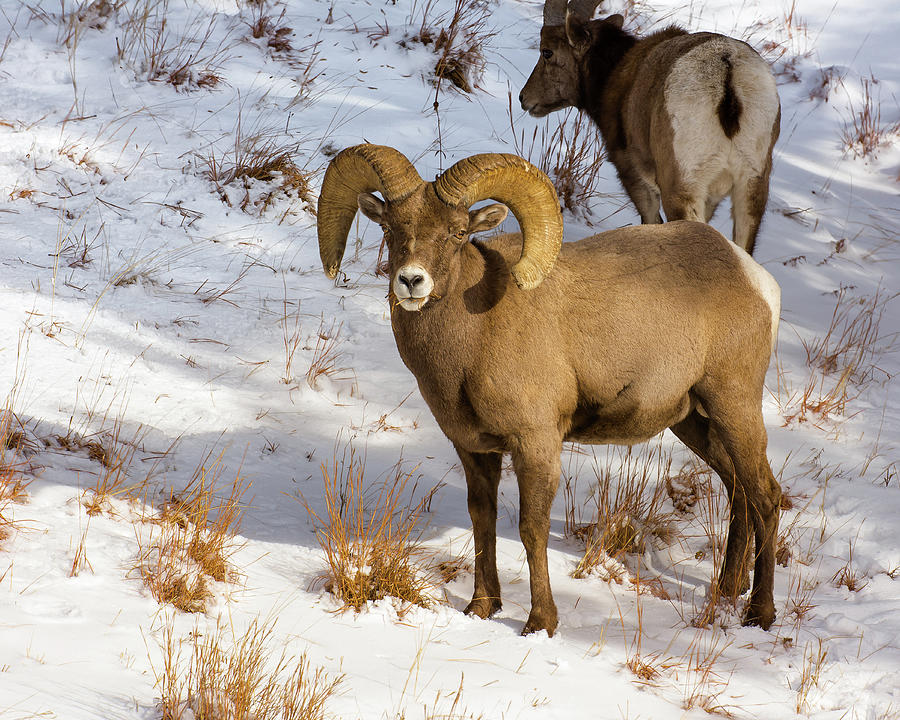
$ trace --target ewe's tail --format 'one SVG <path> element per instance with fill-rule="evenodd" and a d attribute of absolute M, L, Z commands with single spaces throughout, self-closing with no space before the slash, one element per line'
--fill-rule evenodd
<path fill-rule="evenodd" d="M 724 91 L 717 110 L 720 124 L 727 138 L 731 139 L 740 130 L 740 119 L 742 112 L 742 105 L 734 87 L 733 78 L 733 64 L 727 53 L 723 53 L 721 58 L 725 66 Z"/>

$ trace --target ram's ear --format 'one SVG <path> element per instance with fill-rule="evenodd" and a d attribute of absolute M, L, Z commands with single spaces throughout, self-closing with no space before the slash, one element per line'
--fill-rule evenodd
<path fill-rule="evenodd" d="M 469 212 L 469 222 L 468 233 L 471 234 L 488 230 L 495 228 L 503 222 L 507 216 L 508 212 L 508 208 L 503 204 L 495 203 Z"/>
<path fill-rule="evenodd" d="M 357 200 L 360 211 L 368 218 L 376 223 L 381 224 L 384 210 L 385 203 L 379 198 L 371 193 L 363 192 L 358 195 Z"/>

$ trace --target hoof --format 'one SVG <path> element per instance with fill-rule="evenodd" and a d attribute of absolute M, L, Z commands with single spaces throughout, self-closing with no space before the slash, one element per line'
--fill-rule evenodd
<path fill-rule="evenodd" d="M 768 608 L 753 608 L 751 605 L 747 610 L 742 623 L 745 626 L 758 626 L 764 630 L 768 630 L 774 621 L 775 617 L 774 607 Z"/>
<path fill-rule="evenodd" d="M 532 611 L 521 633 L 522 637 L 542 630 L 546 631 L 549 637 L 553 636 L 558 624 L 557 616 L 554 612 L 552 617 L 544 617 Z"/>
<path fill-rule="evenodd" d="M 468 604 L 464 610 L 465 615 L 473 615 L 485 619 L 489 618 L 501 610 L 502 604 L 499 598 L 487 598 L 482 597 L 474 599 Z"/>
<path fill-rule="evenodd" d="M 735 600 L 750 589 L 750 580 L 749 573 L 745 573 L 742 577 L 732 575 L 729 577 L 723 573 L 720 577 L 718 583 L 718 589 L 720 594 L 725 597 Z"/>

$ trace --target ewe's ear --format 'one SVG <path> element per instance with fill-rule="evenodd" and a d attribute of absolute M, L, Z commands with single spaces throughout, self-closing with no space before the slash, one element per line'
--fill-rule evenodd
<path fill-rule="evenodd" d="M 508 214 L 508 208 L 502 204 L 493 204 L 469 212 L 469 224 L 468 231 L 470 234 L 489 230 L 501 224 Z"/>
<path fill-rule="evenodd" d="M 358 194 L 357 200 L 359 208 L 364 215 L 372 221 L 380 224 L 382 220 L 384 208 L 384 202 L 376 196 L 367 192 Z"/>
<path fill-rule="evenodd" d="M 591 39 L 591 33 L 588 24 L 570 12 L 567 12 L 565 26 L 567 39 L 574 52 L 579 56 L 583 55 L 587 50 L 590 45 Z"/>

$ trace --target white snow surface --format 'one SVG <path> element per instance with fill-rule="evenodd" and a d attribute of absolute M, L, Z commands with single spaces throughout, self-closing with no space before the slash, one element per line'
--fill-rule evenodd
<path fill-rule="evenodd" d="M 786 399 L 810 377 L 802 341 L 825 335 L 840 287 L 849 306 L 900 291 L 900 141 L 888 131 L 876 156 L 858 157 L 841 140 L 842 131 L 863 106 L 866 79 L 886 128 L 900 122 L 897 55 L 900 15 L 894 2 L 823 0 L 638 4 L 627 22 L 643 31 L 673 22 L 744 38 L 774 61 L 783 110 L 769 205 L 754 256 L 782 285 L 782 324 L 764 401 L 771 464 L 794 503 L 780 518 L 794 552 L 775 572 L 776 622 L 769 631 L 740 625 L 740 612 L 722 610 L 709 628 L 693 627 L 714 570 L 696 512 L 678 515 L 679 540 L 624 559 L 628 580 L 571 577 L 583 545 L 564 531 L 564 493 L 554 505 L 548 558 L 561 623 L 555 635 L 519 636 L 529 608 L 527 564 L 518 536 L 516 479 L 508 469 L 501 484 L 497 545 L 504 609 L 489 621 L 463 615 L 473 585 L 471 530 L 461 467 L 396 352 L 389 323 L 386 278 L 375 274 L 381 232 L 361 216 L 351 232 L 340 283 L 321 273 L 314 218 L 296 194 L 276 193 L 265 209 L 255 204 L 275 183 L 215 185 L 204 173 L 209 158 L 231 159 L 238 136 L 260 135 L 289 152 L 318 190 L 329 152 L 364 141 L 395 146 L 428 178 L 474 152 L 516 152 L 508 114 L 526 138 L 561 119 L 531 120 L 515 100 L 535 60 L 542 5 L 530 0 L 488 0 L 486 70 L 471 95 L 443 82 L 435 96 L 433 50 L 411 41 L 426 9 L 431 19 L 452 11 L 452 1 L 306 0 L 265 5 L 288 34 L 292 49 L 277 52 L 250 35 L 251 4 L 224 0 L 127 1 L 100 23 L 83 22 L 66 46 L 67 18 L 89 3 L 5 0 L 0 5 L 0 325 L 0 392 L 23 425 L 29 452 L 5 452 L 30 482 L 27 501 L 3 510 L 16 523 L 0 546 L 0 718 L 159 718 L 162 628 L 175 611 L 154 601 L 134 570 L 138 549 L 134 505 L 114 499 L 113 511 L 89 518 L 79 500 L 101 471 L 85 450 L 64 450 L 57 436 L 142 438 L 127 469 L 129 483 L 149 479 L 149 504 L 186 485 L 204 455 L 222 456 L 222 494 L 238 473 L 252 483 L 233 562 L 238 579 L 214 585 L 214 598 L 206 614 L 174 614 L 180 639 L 225 621 L 239 634 L 257 617 L 274 621 L 273 645 L 345 679 L 326 707 L 335 718 L 444 717 L 462 686 L 453 717 L 646 719 L 703 718 L 707 707 L 738 718 L 886 719 L 900 716 L 900 387 L 900 299 L 884 302 L 867 384 L 854 380 L 845 414 L 787 422 Z M 437 557 L 465 556 L 468 569 L 441 590 L 447 603 L 404 611 L 388 599 L 344 613 L 320 581 L 326 561 L 300 496 L 321 515 L 324 505 L 321 465 L 351 441 L 366 457 L 367 481 L 376 486 L 398 461 L 416 476 L 416 498 L 437 485 L 422 540 Z M 180 86 L 152 78 L 137 49 L 119 58 L 128 13 L 142 3 L 164 14 L 172 38 L 210 38 L 201 50 L 221 80 L 215 87 Z M 565 215 L 567 240 L 638 221 L 608 162 L 589 211 Z M 306 382 L 320 329 L 339 331 L 341 376 Z M 605 448 L 567 450 L 562 462 L 583 503 L 595 481 L 590 453 L 605 462 Z M 286 383 L 283 317 L 299 318 L 300 342 Z M 801 679 L 820 640 L 827 653 L 815 683 Z M 636 591 L 635 576 L 658 579 L 669 599 Z M 862 588 L 852 591 L 835 581 L 849 560 Z M 638 656 L 659 670 L 644 680 L 627 667 Z M 69 577 L 81 539 L 90 566 Z M 712 223 L 730 237 L 727 200 Z M 677 467 L 690 455 L 667 433 Z M 797 617 L 798 587 L 810 606 Z"/>

